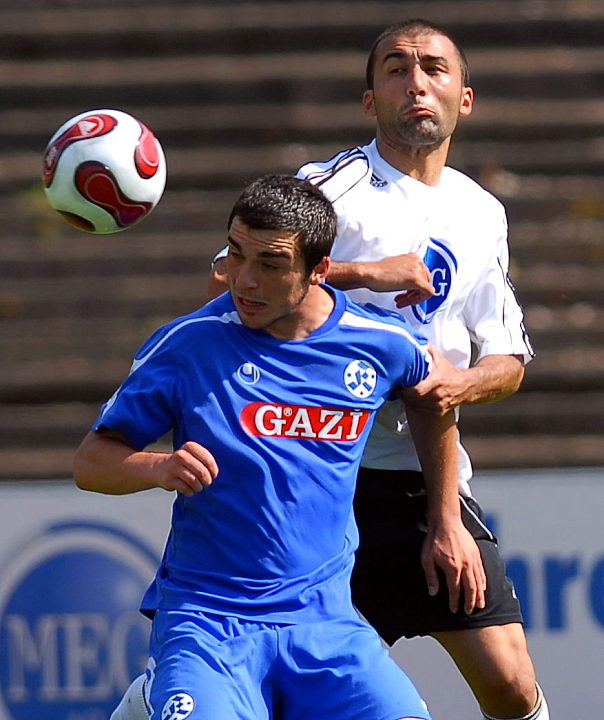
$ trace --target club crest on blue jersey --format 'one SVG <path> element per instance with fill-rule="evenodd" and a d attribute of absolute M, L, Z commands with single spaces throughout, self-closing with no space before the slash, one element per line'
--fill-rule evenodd
<path fill-rule="evenodd" d="M 366 398 L 370 396 L 375 389 L 377 381 L 377 374 L 373 366 L 368 362 L 364 360 L 354 360 L 347 365 L 344 374 L 344 379 L 345 385 L 349 392 L 356 397 L 361 398 Z"/>
<path fill-rule="evenodd" d="M 412 306 L 411 310 L 418 321 L 424 324 L 430 323 L 447 298 L 457 271 L 457 260 L 450 250 L 442 243 L 430 237 L 427 243 L 427 249 L 422 259 L 430 271 L 435 292 L 433 296 L 420 304 Z"/>
<path fill-rule="evenodd" d="M 195 704 L 193 698 L 186 693 L 177 693 L 169 698 L 163 708 L 161 716 L 162 720 L 185 720 L 193 711 Z"/>

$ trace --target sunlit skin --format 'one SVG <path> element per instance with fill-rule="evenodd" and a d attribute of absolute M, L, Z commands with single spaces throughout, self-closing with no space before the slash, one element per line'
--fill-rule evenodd
<path fill-rule="evenodd" d="M 229 251 L 226 260 L 227 279 L 235 306 L 244 324 L 252 329 L 261 329 L 280 339 L 293 340 L 303 339 L 324 323 L 332 311 L 334 304 L 331 294 L 319 285 L 324 282 L 329 266 L 329 259 L 325 258 L 310 273 L 306 272 L 304 261 L 298 249 L 297 234 L 281 230 L 267 230 L 250 228 L 236 216 L 230 226 L 228 240 Z"/>
<path fill-rule="evenodd" d="M 364 92 L 363 107 L 366 114 L 377 119 L 377 143 L 379 151 L 386 161 L 399 170 L 429 185 L 438 185 L 442 168 L 445 163 L 452 135 L 460 116 L 468 116 L 473 110 L 473 89 L 463 85 L 460 59 L 454 46 L 448 38 L 432 33 L 414 36 L 403 34 L 387 37 L 379 45 L 375 56 L 373 89 Z"/>

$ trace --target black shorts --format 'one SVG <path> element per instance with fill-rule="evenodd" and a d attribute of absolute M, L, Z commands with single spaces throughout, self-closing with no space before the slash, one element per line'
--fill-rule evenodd
<path fill-rule="evenodd" d="M 389 645 L 402 637 L 411 637 L 439 632 L 484 627 L 522 621 L 521 610 L 510 579 L 506 577 L 504 562 L 498 550 L 497 540 L 483 523 L 483 511 L 474 499 L 460 496 L 462 520 L 477 542 L 487 577 L 486 606 L 467 615 L 463 610 L 463 596 L 457 613 L 451 613 L 448 604 L 448 592 L 444 575 L 440 572 L 439 591 L 435 597 L 430 597 L 421 561 L 421 548 L 426 535 L 426 499 L 422 487 L 422 476 L 420 472 L 376 470 L 360 468 L 355 499 L 355 514 L 360 534 L 360 542 L 352 578 L 352 595 L 355 606 Z"/>

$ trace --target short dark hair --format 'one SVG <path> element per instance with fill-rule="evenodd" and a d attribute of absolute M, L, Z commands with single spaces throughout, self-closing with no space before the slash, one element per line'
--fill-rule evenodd
<path fill-rule="evenodd" d="M 391 26 L 386 29 L 377 37 L 372 46 L 368 58 L 366 68 L 366 81 L 367 89 L 372 90 L 373 88 L 375 58 L 378 47 L 383 40 L 394 35 L 407 34 L 413 36 L 429 35 L 434 34 L 443 36 L 451 41 L 457 53 L 461 68 L 462 84 L 464 87 L 469 85 L 469 68 L 467 58 L 463 49 L 458 41 L 450 32 L 439 26 L 429 21 L 419 18 L 413 18 Z"/>
<path fill-rule="evenodd" d="M 272 174 L 260 177 L 245 188 L 233 206 L 228 223 L 229 229 L 235 216 L 249 227 L 256 229 L 290 231 L 296 235 L 297 247 L 304 260 L 306 270 L 309 274 L 331 251 L 337 230 L 337 218 L 332 204 L 318 187 L 306 180 L 285 174 Z"/>

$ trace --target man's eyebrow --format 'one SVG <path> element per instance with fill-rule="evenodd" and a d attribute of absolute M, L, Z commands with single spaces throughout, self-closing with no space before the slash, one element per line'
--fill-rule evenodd
<path fill-rule="evenodd" d="M 258 253 L 259 258 L 260 257 L 276 259 L 289 259 L 289 253 L 285 251 L 272 251 L 266 250 Z"/>
<path fill-rule="evenodd" d="M 411 57 L 410 53 L 399 51 L 392 51 L 387 53 L 383 59 L 382 64 L 386 63 L 389 59 L 407 59 Z"/>
<path fill-rule="evenodd" d="M 281 258 L 288 259 L 290 254 L 286 251 L 279 251 L 263 250 L 258 253 L 259 258 L 260 257 L 277 259 Z M 241 251 L 241 246 L 231 235 L 227 235 L 227 240 L 228 244 L 233 246 L 236 250 Z"/>
<path fill-rule="evenodd" d="M 384 65 L 388 60 L 393 59 L 408 60 L 414 56 L 410 53 L 400 51 L 392 51 L 387 53 L 382 62 Z M 424 62 L 432 62 L 449 64 L 449 60 L 443 56 L 421 55 L 419 59 L 420 64 Z"/>

